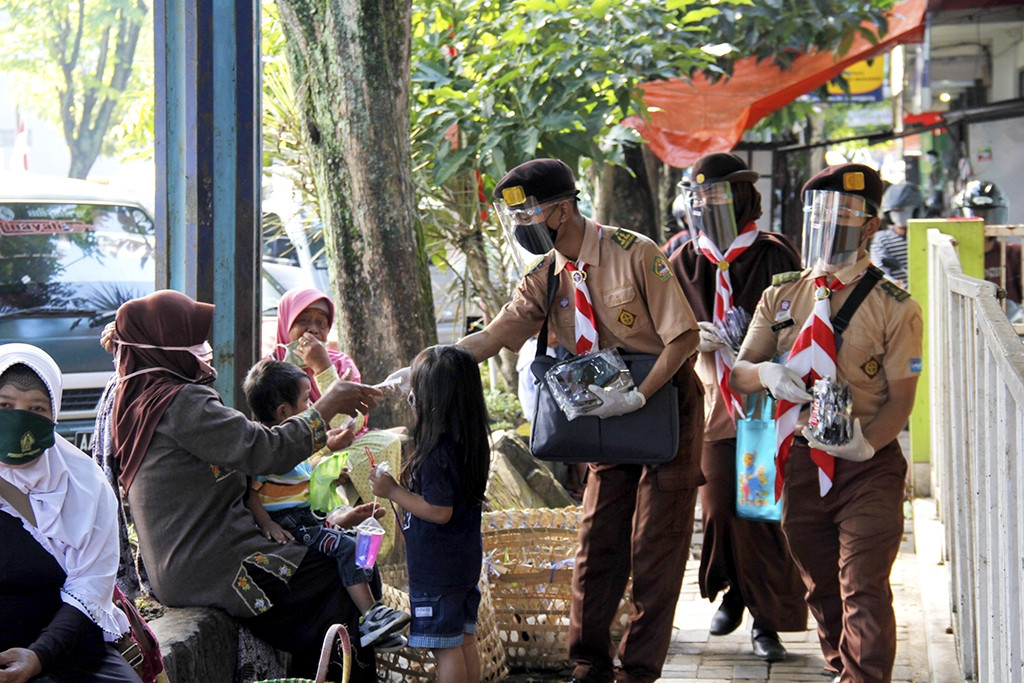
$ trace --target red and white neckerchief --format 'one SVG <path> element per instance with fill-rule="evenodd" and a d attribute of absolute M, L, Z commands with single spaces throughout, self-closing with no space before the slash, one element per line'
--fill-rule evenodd
<path fill-rule="evenodd" d="M 816 380 L 824 376 L 836 377 L 836 348 L 834 330 L 831 320 L 830 295 L 861 279 L 863 270 L 847 284 L 835 279 L 831 285 L 826 285 L 828 275 L 821 275 L 814 278 L 815 290 L 815 306 L 801 329 L 785 363 L 787 367 L 797 372 L 804 380 L 806 387 L 812 387 Z M 776 480 L 775 485 L 776 501 L 781 497 L 785 467 L 798 417 L 805 404 L 792 403 L 780 399 L 777 404 L 776 417 L 777 431 Z M 827 452 L 811 448 L 810 453 L 813 462 L 818 465 L 820 495 L 825 496 L 831 488 L 834 477 L 835 458 Z"/>
<path fill-rule="evenodd" d="M 729 265 L 755 241 L 758 231 L 755 223 L 751 220 L 733 241 L 723 256 L 712 240 L 702 231 L 697 236 L 697 246 L 706 258 L 717 267 L 713 313 L 714 323 L 723 327 L 726 313 L 733 305 L 733 293 L 729 272 Z M 715 352 L 716 373 L 720 391 L 731 418 L 736 420 L 736 414 L 743 415 L 742 405 L 736 392 L 730 387 L 729 382 L 733 361 L 730 355 L 723 348 Z"/>
<path fill-rule="evenodd" d="M 565 264 L 565 269 L 570 272 L 575 288 L 575 327 L 577 339 L 576 346 L 576 354 L 581 354 L 598 349 L 598 336 L 596 328 L 596 320 L 588 287 L 586 283 L 587 276 L 586 269 L 588 265 L 583 259 L 579 259 L 575 264 L 570 261 Z M 595 223 L 597 231 L 598 248 L 600 250 L 601 226 Z"/>

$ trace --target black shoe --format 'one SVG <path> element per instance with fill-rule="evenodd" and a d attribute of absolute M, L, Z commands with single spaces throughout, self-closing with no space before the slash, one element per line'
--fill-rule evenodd
<path fill-rule="evenodd" d="M 775 662 L 784 660 L 787 655 L 787 651 L 781 643 L 776 632 L 768 629 L 753 628 L 751 632 L 751 639 L 754 655 L 766 662 Z"/>
<path fill-rule="evenodd" d="M 745 606 L 738 592 L 734 590 L 729 590 L 725 594 L 719 607 L 712 619 L 709 631 L 711 635 L 727 635 L 736 630 L 742 622 Z"/>

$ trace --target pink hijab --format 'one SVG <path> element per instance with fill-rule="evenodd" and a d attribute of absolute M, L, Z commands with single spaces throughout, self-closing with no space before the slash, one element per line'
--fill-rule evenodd
<path fill-rule="evenodd" d="M 269 357 L 278 360 L 283 360 L 286 352 L 282 346 L 290 343 L 290 330 L 296 318 L 306 309 L 318 302 L 326 303 L 329 326 L 334 324 L 335 306 L 328 296 L 318 290 L 310 288 L 293 288 L 284 294 L 279 303 L 277 321 L 277 345 Z M 353 360 L 343 352 L 327 349 L 331 360 L 340 377 L 347 370 L 351 370 L 350 381 L 361 382 L 361 375 Z M 320 398 L 320 392 L 315 382 L 313 370 L 305 368 L 311 384 L 311 400 L 315 401 Z"/>

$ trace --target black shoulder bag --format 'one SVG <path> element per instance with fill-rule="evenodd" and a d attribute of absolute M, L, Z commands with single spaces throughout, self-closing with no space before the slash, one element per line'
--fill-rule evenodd
<path fill-rule="evenodd" d="M 678 391 L 670 379 L 639 410 L 609 419 L 583 415 L 570 422 L 555 400 L 545 376 L 559 361 L 545 354 L 550 309 L 558 286 L 553 260 L 548 271 L 547 313 L 538 338 L 537 354 L 530 367 L 536 387 L 536 403 L 531 425 L 530 448 L 532 454 L 540 460 L 563 462 L 585 462 L 652 465 L 670 461 L 678 451 L 679 432 Z M 637 386 L 646 378 L 657 359 L 656 355 L 622 353 L 622 357 L 630 371 Z"/>

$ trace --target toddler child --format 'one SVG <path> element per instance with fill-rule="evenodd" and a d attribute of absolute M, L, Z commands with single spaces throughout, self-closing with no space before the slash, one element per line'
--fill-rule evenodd
<path fill-rule="evenodd" d="M 256 477 L 247 496 L 246 504 L 266 537 L 283 544 L 295 540 L 336 559 L 341 579 L 356 606 L 363 614 L 360 623 L 360 645 L 365 646 L 373 644 L 377 652 L 397 651 L 406 645 L 406 639 L 397 632 L 410 620 L 410 614 L 386 606 L 375 600 L 371 582 L 380 590 L 380 580 L 376 569 L 362 569 L 355 564 L 355 532 L 329 528 L 310 509 L 309 487 L 312 465 L 308 459 L 286 474 Z M 242 387 L 254 419 L 268 426 L 274 426 L 310 407 L 310 382 L 305 372 L 293 364 L 265 358 L 256 363 L 249 371 Z M 368 503 L 354 508 L 340 508 L 326 517 L 328 525 L 349 529 L 371 516 L 382 517 L 385 509 Z M 353 435 L 350 429 L 339 428 L 328 431 L 327 449 L 342 450 L 353 442 Z"/>
<path fill-rule="evenodd" d="M 399 483 L 390 474 L 375 468 L 370 475 L 373 494 L 391 499 L 405 510 L 405 536 L 412 617 L 409 635 L 409 645 L 434 650 L 438 682 L 477 682 L 480 677 L 480 662 L 475 633 L 481 595 L 478 586 L 482 562 L 481 514 L 490 461 L 488 417 L 477 360 L 464 348 L 456 345 L 439 345 L 422 350 L 412 363 L 410 400 L 415 416 L 411 453 L 402 466 Z"/>

